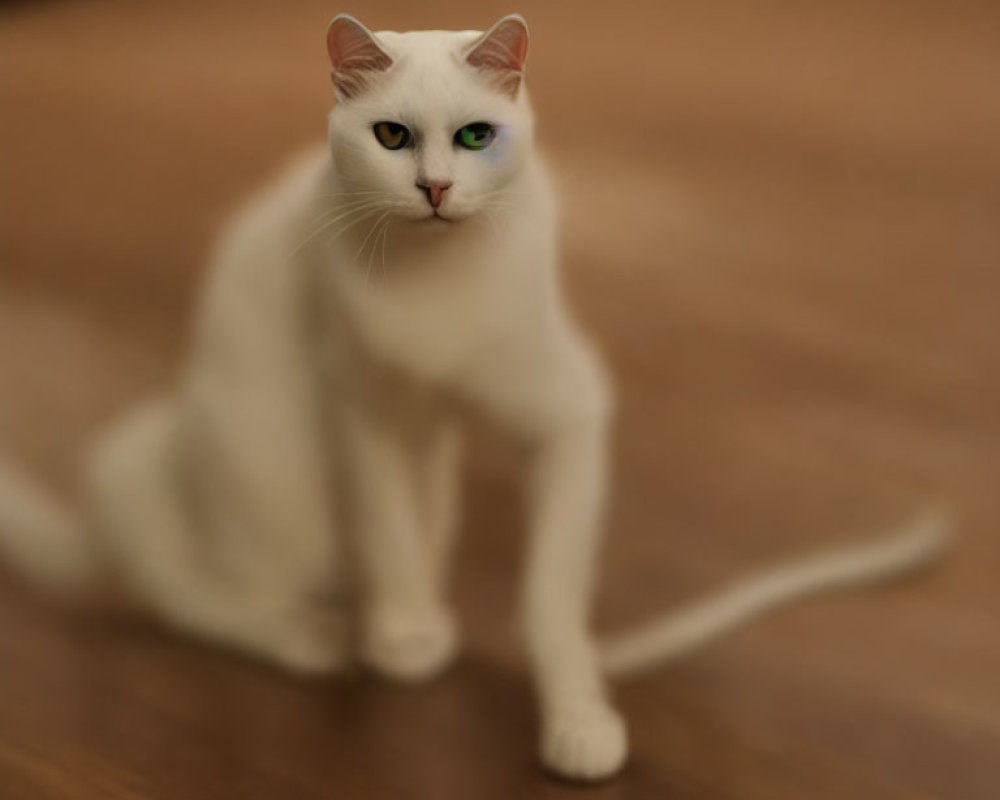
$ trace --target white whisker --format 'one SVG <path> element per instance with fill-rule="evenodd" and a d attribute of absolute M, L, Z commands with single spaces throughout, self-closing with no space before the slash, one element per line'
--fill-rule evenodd
<path fill-rule="evenodd" d="M 360 214 L 359 219 L 363 219 L 368 211 L 378 209 L 382 205 L 373 201 L 364 201 L 344 212 L 332 218 L 325 221 L 317 228 L 307 235 L 305 239 L 286 257 L 289 258 L 293 257 L 307 244 L 322 232 L 346 217 L 356 214 Z M 338 207 L 332 210 L 335 211 L 340 210 Z"/>

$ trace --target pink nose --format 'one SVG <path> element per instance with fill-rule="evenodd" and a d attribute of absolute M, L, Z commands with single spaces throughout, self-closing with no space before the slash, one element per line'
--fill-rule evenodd
<path fill-rule="evenodd" d="M 416 185 L 424 191 L 431 206 L 435 209 L 439 208 L 443 201 L 444 192 L 451 187 L 452 182 L 443 182 L 432 181 L 425 183 L 419 183 Z"/>

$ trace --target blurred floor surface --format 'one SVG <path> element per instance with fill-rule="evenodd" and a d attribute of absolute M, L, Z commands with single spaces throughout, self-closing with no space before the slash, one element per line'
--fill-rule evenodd
<path fill-rule="evenodd" d="M 790 553 L 876 532 L 940 498 L 959 514 L 961 541 L 946 569 L 894 587 L 791 609 L 671 669 L 619 687 L 634 742 L 633 760 L 621 778 L 588 794 L 594 798 L 992 800 L 1000 787 L 1000 512 L 996 500 L 1000 477 L 1000 102 L 1000 7 L 988 2 L 680 2 L 524 5 L 533 29 L 531 80 L 543 141 L 564 185 L 567 281 L 582 317 L 603 345 L 620 381 L 617 478 L 598 624 L 603 629 L 635 621 L 749 569 Z M 316 2 L 181 2 L 149 4 L 102 1 L 8 4 L 0 18 L 0 442 L 56 485 L 70 488 L 73 464 L 96 429 L 141 396 L 166 384 L 181 358 L 189 310 L 211 236 L 229 208 L 298 146 L 322 135 L 328 92 L 321 33 L 336 8 Z M 454 671 L 431 686 L 406 690 L 370 681 L 301 683 L 167 635 L 140 621 L 83 618 L 44 605 L 8 581 L 0 582 L 0 799 L 75 799 L 550 798 L 577 795 L 536 772 L 531 697 L 509 623 L 521 537 L 507 459 L 488 441 L 473 470 L 456 593 L 467 632 L 467 653 Z M 442 2 L 388 2 L 349 9 L 374 27 L 483 27 L 507 9 Z"/>

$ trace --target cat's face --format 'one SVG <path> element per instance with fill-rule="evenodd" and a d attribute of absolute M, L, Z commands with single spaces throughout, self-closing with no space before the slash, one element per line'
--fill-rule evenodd
<path fill-rule="evenodd" d="M 487 33 L 430 31 L 370 33 L 352 18 L 340 16 L 330 24 L 329 47 L 338 101 L 329 118 L 330 144 L 345 204 L 370 202 L 372 213 L 385 213 L 423 225 L 443 227 L 515 203 L 508 189 L 531 150 L 533 119 L 521 82 L 528 32 L 521 17 L 506 17 Z"/>

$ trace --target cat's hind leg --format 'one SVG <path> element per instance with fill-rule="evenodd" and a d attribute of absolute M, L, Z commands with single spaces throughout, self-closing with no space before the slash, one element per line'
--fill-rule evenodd
<path fill-rule="evenodd" d="M 291 581 L 284 583 L 245 568 L 241 571 L 225 570 L 212 556 L 210 532 L 195 530 L 183 501 L 172 456 L 173 408 L 166 403 L 143 408 L 112 433 L 96 453 L 89 473 L 92 508 L 92 522 L 125 589 L 172 627 L 202 639 L 249 654 L 298 674 L 332 673 L 348 661 L 347 632 L 341 609 L 325 607 Z"/>

